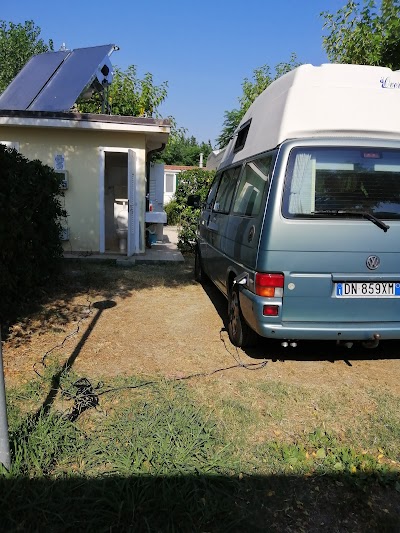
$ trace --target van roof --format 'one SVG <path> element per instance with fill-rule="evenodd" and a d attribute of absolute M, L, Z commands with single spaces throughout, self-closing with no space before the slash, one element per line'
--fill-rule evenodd
<path fill-rule="evenodd" d="M 275 147 L 288 139 L 298 138 L 335 136 L 400 139 L 400 71 L 394 71 L 385 67 L 343 64 L 324 64 L 320 66 L 305 64 L 284 75 L 272 83 L 257 97 L 244 116 L 232 139 L 226 148 L 220 168 Z M 238 150 L 237 143 L 240 132 L 248 127 L 248 133 L 242 148 Z"/>

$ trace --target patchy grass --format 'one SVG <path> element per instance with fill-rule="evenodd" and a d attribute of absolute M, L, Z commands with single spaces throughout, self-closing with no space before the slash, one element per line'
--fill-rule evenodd
<path fill-rule="evenodd" d="M 103 366 L 116 356 L 110 348 L 100 356 L 103 337 L 99 335 L 92 347 L 87 340 L 84 355 L 94 354 L 93 365 L 87 365 L 88 382 L 74 371 L 80 366 L 72 364 L 82 338 L 93 330 L 93 336 L 101 325 L 93 326 L 96 313 L 91 301 L 116 299 L 121 313 L 107 316 L 117 326 L 142 307 L 123 307 L 120 301 L 147 302 L 147 298 L 161 293 L 156 307 L 165 306 L 157 317 L 174 325 L 185 316 L 186 307 L 172 317 L 174 292 L 184 293 L 180 303 L 191 293 L 199 306 L 190 265 L 145 265 L 127 271 L 113 266 L 72 264 L 57 290 L 51 287 L 34 313 L 21 318 L 8 335 L 8 365 L 14 371 L 12 385 L 7 392 L 12 459 L 12 470 L 0 473 L 0 529 L 7 531 L 191 532 L 262 531 L 291 532 L 331 532 L 400 531 L 400 398 L 387 386 L 388 380 L 357 380 L 355 375 L 333 366 L 334 371 L 324 377 L 326 366 L 270 362 L 252 373 L 242 368 L 215 373 L 209 372 L 216 355 L 210 342 L 210 353 L 197 355 L 195 349 L 188 350 L 195 327 L 182 337 L 176 348 L 176 364 L 165 368 L 166 358 L 153 357 L 152 365 L 145 352 L 136 376 L 121 369 L 119 377 L 102 376 Z M 25 363 L 25 376 L 32 375 L 33 360 L 40 375 L 24 383 L 14 378 Z M 82 320 L 82 333 L 65 349 L 63 340 L 75 331 Z M 36 348 L 28 374 L 27 347 Z M 218 358 L 221 369 L 232 365 L 227 346 L 228 359 Z M 221 316 L 226 306 L 215 297 L 214 304 Z M 183 371 L 179 366 L 182 359 L 195 361 Z M 128 335 L 124 348 L 128 354 L 133 341 Z M 107 342 L 123 341 L 121 333 Z M 46 353 L 45 366 L 36 363 Z M 245 355 L 231 349 L 233 354 L 244 359 Z M 181 377 L 168 380 L 165 375 Z M 146 298 L 139 300 L 141 289 Z M 200 376 L 183 379 L 187 374 Z"/>
<path fill-rule="evenodd" d="M 73 423 L 68 418 L 76 388 L 76 376 L 64 370 L 60 378 L 61 393 L 46 412 L 40 407 L 52 382 L 50 371 L 41 379 L 9 392 L 9 409 L 12 456 L 12 471 L 0 474 L 0 510 L 4 529 L 8 531 L 111 531 L 255 531 L 268 529 L 272 531 L 396 531 L 400 526 L 400 488 L 399 463 L 389 457 L 397 453 L 398 406 L 394 398 L 373 396 L 383 416 L 371 418 L 370 431 L 380 434 L 380 442 L 371 442 L 368 450 L 359 448 L 351 436 L 343 437 L 316 425 L 312 431 L 285 434 L 279 429 L 267 430 L 262 439 L 254 438 L 258 429 L 289 418 L 293 403 L 307 405 L 311 398 L 304 388 L 275 383 L 240 383 L 234 398 L 212 397 L 212 409 L 199 399 L 213 388 L 211 380 L 182 383 L 151 378 L 120 378 L 94 388 L 99 400 L 97 408 L 84 410 Z M 265 408 L 271 401 L 270 412 L 279 402 L 282 411 L 279 417 L 266 417 Z M 263 402 L 256 401 L 261 391 L 265 393 Z M 330 407 L 325 407 L 328 419 Z"/>

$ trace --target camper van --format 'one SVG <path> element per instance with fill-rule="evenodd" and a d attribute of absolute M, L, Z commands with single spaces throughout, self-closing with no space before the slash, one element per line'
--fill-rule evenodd
<path fill-rule="evenodd" d="M 400 339 L 400 72 L 381 67 L 328 64 L 320 66 L 303 65 L 273 82 L 252 104 L 225 150 L 201 213 L 196 246 L 195 277 L 200 281 L 209 278 L 228 299 L 228 333 L 233 344 L 242 348 L 253 344 L 259 336 L 280 340 L 283 346 L 296 346 L 300 340 L 333 340 L 350 348 L 355 341 L 373 349 L 381 340 Z"/>

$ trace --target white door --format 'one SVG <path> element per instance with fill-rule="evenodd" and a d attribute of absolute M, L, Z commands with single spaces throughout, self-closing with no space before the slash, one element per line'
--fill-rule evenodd
<path fill-rule="evenodd" d="M 135 253 L 139 253 L 140 249 L 139 248 L 139 212 L 136 175 L 136 154 L 132 149 L 128 149 L 128 192 L 129 208 L 128 231 L 127 256 L 131 256 Z"/>

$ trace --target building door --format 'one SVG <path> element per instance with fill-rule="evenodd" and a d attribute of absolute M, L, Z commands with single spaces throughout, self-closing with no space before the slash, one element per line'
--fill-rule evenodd
<path fill-rule="evenodd" d="M 128 149 L 128 188 L 129 210 L 128 242 L 127 256 L 131 256 L 136 253 L 140 253 L 140 225 L 139 206 L 136 175 L 136 154 L 133 149 Z"/>

